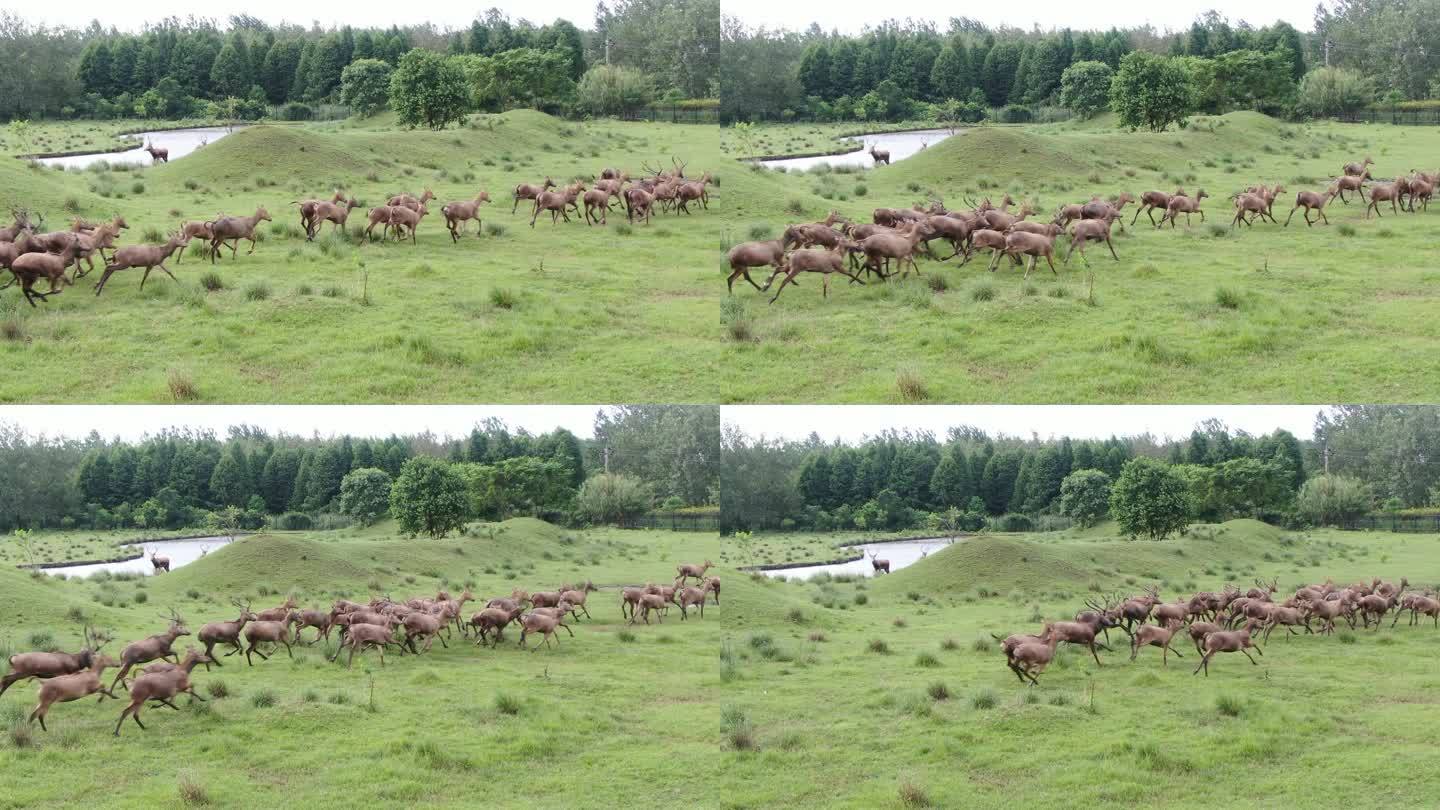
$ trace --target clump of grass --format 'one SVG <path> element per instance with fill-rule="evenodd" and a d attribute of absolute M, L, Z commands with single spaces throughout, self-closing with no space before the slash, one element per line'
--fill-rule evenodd
<path fill-rule="evenodd" d="M 515 292 L 507 288 L 499 287 L 493 287 L 489 293 L 489 300 L 495 308 L 509 310 L 514 308 L 518 302 L 518 297 Z"/>
<path fill-rule="evenodd" d="M 337 705 L 341 706 L 348 705 L 352 702 L 350 695 L 345 692 L 338 691 L 333 693 L 327 698 L 327 702 L 333 705 Z"/>
<path fill-rule="evenodd" d="M 219 678 L 208 679 L 206 686 L 207 693 L 214 698 L 220 699 L 228 697 L 230 693 L 227 682 Z"/>
<path fill-rule="evenodd" d="M 344 291 L 342 287 L 333 284 L 326 287 L 321 290 L 321 295 L 328 298 L 336 298 L 343 297 Z"/>
<path fill-rule="evenodd" d="M 893 626 L 897 628 L 905 628 L 907 625 L 907 621 L 902 617 L 897 617 L 892 620 Z"/>
<path fill-rule="evenodd" d="M 791 198 L 787 203 L 785 209 L 787 213 L 794 215 L 804 215 L 806 210 L 803 200 L 796 198 Z"/>
<path fill-rule="evenodd" d="M 974 709 L 981 710 L 987 710 L 995 708 L 999 702 L 999 698 L 993 690 L 985 689 L 978 692 L 971 697 L 971 705 Z"/>
<path fill-rule="evenodd" d="M 1216 698 L 1216 709 L 1221 715 L 1229 717 L 1237 717 L 1242 713 L 1243 705 L 1240 699 L 1229 695 L 1222 695 Z"/>
<path fill-rule="evenodd" d="M 992 646 L 991 639 L 983 638 L 977 638 L 972 644 L 972 648 L 975 652 L 986 653 L 990 652 Z"/>
<path fill-rule="evenodd" d="M 1215 290 L 1214 297 L 1217 306 L 1223 309 L 1236 310 L 1240 308 L 1242 303 L 1240 294 L 1236 291 L 1226 287 L 1220 287 Z"/>
<path fill-rule="evenodd" d="M 826 635 L 823 631 L 816 630 L 811 632 L 808 637 L 808 640 L 812 642 L 821 643 L 826 642 L 828 639 Z"/>
<path fill-rule="evenodd" d="M 882 654 L 890 654 L 890 649 L 888 643 L 883 639 L 876 638 L 871 640 L 867 645 L 867 650 L 873 653 Z"/>
<path fill-rule="evenodd" d="M 269 285 L 263 281 L 255 281 L 248 285 L 245 289 L 244 293 L 247 300 L 254 302 L 264 301 L 271 297 L 272 291 Z"/>
<path fill-rule="evenodd" d="M 806 618 L 804 611 L 798 607 L 792 607 L 787 613 L 786 617 L 788 621 L 797 624 L 805 624 Z"/>
<path fill-rule="evenodd" d="M 496 711 L 501 714 L 511 716 L 515 716 L 521 714 L 522 706 L 520 699 L 505 692 L 497 692 L 493 700 L 493 705 Z"/>
<path fill-rule="evenodd" d="M 619 641 L 623 643 L 634 643 L 637 639 L 635 633 L 629 630 L 619 630 L 616 636 Z"/>
<path fill-rule="evenodd" d="M 1049 704 L 1053 706 L 1067 706 L 1070 702 L 1070 698 L 1064 693 L 1056 693 L 1050 697 Z"/>
<path fill-rule="evenodd" d="M 755 224 L 750 227 L 748 233 L 751 240 L 756 241 L 763 241 L 769 239 L 771 233 L 770 226 L 765 224 Z"/>
<path fill-rule="evenodd" d="M 1341 631 L 1337 637 L 1340 643 L 1345 644 L 1355 644 L 1358 640 L 1355 634 L 1349 631 Z"/>
<path fill-rule="evenodd" d="M 996 296 L 996 291 L 993 285 L 986 283 L 982 283 L 971 289 L 971 299 L 976 302 L 984 302 L 993 300 Z"/>
<path fill-rule="evenodd" d="M 211 271 L 207 271 L 200 276 L 199 282 L 202 288 L 209 292 L 217 292 L 225 289 L 225 285 L 222 278 L 217 272 Z"/>
<path fill-rule="evenodd" d="M 171 370 L 168 375 L 167 383 L 172 399 L 178 402 L 191 401 L 199 399 L 199 392 L 193 380 L 184 372 L 177 370 Z"/>
<path fill-rule="evenodd" d="M 855 197 L 865 197 L 868 193 L 868 188 L 863 182 L 855 185 L 853 192 Z"/>
<path fill-rule="evenodd" d="M 254 707 L 259 708 L 266 708 L 273 707 L 278 701 L 274 692 L 268 689 L 262 689 L 251 695 L 251 702 Z"/>
<path fill-rule="evenodd" d="M 615 232 L 617 235 L 626 237 L 631 236 L 634 232 L 633 226 L 630 223 L 627 222 L 623 223 L 618 223 L 615 227 Z"/>
<path fill-rule="evenodd" d="M 746 751 L 755 749 L 755 742 L 753 729 L 743 710 L 733 705 L 723 706 L 721 711 L 722 731 L 725 742 L 733 749 L 739 751 Z"/>
<path fill-rule="evenodd" d="M 9 317 L 0 323 L 0 336 L 9 341 L 13 341 L 17 342 L 25 340 L 27 335 L 24 327 L 24 323 L 17 314 Z"/>
<path fill-rule="evenodd" d="M 946 683 L 942 681 L 936 681 L 929 684 L 926 689 L 926 693 L 932 700 L 939 701 L 944 701 L 950 699 L 951 693 Z"/>
<path fill-rule="evenodd" d="M 945 651 L 955 651 L 959 649 L 960 645 L 958 641 L 952 638 L 945 638 L 940 644 L 940 648 Z"/>
<path fill-rule="evenodd" d="M 897 389 L 903 401 L 911 403 L 924 401 L 929 398 L 929 392 L 923 379 L 912 369 L 902 369 L 897 374 L 896 383 Z"/>
<path fill-rule="evenodd" d="M 497 238 L 504 236 L 507 231 L 506 227 L 500 223 L 492 223 L 486 224 L 485 228 L 487 235 Z"/>
<path fill-rule="evenodd" d="M 901 783 L 898 789 L 898 793 L 901 804 L 907 808 L 922 808 L 931 806 L 931 800 L 923 788 L 907 780 Z"/>
<path fill-rule="evenodd" d="M 854 604 L 858 606 L 862 606 L 868 603 L 868 595 L 864 593 L 856 593 L 853 598 Z"/>
<path fill-rule="evenodd" d="M 926 282 L 930 290 L 937 293 L 941 293 L 946 292 L 949 288 L 948 280 L 945 276 L 937 272 L 926 275 Z"/>
<path fill-rule="evenodd" d="M 1348 223 L 1341 223 L 1337 228 L 1337 232 L 1341 235 L 1347 237 L 1353 237 L 1356 233 L 1354 226 Z"/>
<path fill-rule="evenodd" d="M 721 321 L 729 338 L 737 342 L 751 342 L 754 338 L 753 326 L 748 311 L 748 307 L 744 300 L 735 296 L 728 296 L 721 301 Z"/>
<path fill-rule="evenodd" d="M 923 668 L 933 668 L 941 666 L 940 660 L 932 653 L 925 651 L 918 654 L 916 658 L 916 665 Z"/>
<path fill-rule="evenodd" d="M 178 795 L 183 805 L 190 806 L 207 806 L 211 803 L 211 799 L 205 786 L 191 775 L 183 774 L 178 778 L 177 787 Z"/>

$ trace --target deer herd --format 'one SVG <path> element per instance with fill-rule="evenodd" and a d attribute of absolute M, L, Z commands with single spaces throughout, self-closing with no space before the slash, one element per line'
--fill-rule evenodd
<path fill-rule="evenodd" d="M 967 200 L 965 209 L 951 210 L 938 198 L 906 208 L 875 208 L 870 223 L 854 223 L 832 210 L 823 221 L 787 225 L 778 239 L 740 243 L 727 252 L 729 291 L 740 278 L 760 292 L 768 291 L 778 277 L 782 280 L 769 302 L 774 303 L 787 285 L 798 285 L 801 273 L 822 274 L 822 297 L 828 298 L 829 277 L 839 274 L 855 285 L 920 271 L 915 259 L 921 255 L 940 262 L 959 257 L 962 267 L 976 254 L 988 252 L 988 269 L 993 273 L 1006 258 L 1014 267 L 1025 265 L 1026 280 L 1042 260 L 1056 276 L 1055 255 L 1063 248 L 1065 265 L 1077 252 L 1088 267 L 1087 244 L 1103 245 L 1115 261 L 1121 261 L 1112 239 L 1113 229 L 1126 230 L 1123 214 L 1127 204 L 1137 203 L 1129 227 L 1143 214 L 1154 228 L 1175 227 L 1183 214 L 1188 228 L 1196 215 L 1204 223 L 1203 201 L 1210 196 L 1202 187 L 1191 194 L 1179 187 L 1172 192 L 1150 190 L 1137 197 L 1126 191 L 1107 199 L 1095 194 L 1088 202 L 1061 205 L 1048 221 L 1033 218 L 1041 211 L 1033 200 L 1018 202 L 1007 192 L 996 205 L 991 199 Z M 1284 226 L 1302 209 L 1306 225 L 1330 224 L 1324 208 L 1336 197 L 1347 206 L 1349 192 L 1366 205 L 1364 217 L 1381 216 L 1381 205 L 1388 205 L 1393 213 L 1425 211 L 1440 178 L 1440 172 L 1413 171 L 1390 182 L 1373 182 L 1370 171 L 1373 161 L 1367 157 L 1362 162 L 1345 164 L 1341 175 L 1322 190 L 1299 190 Z M 1256 220 L 1279 225 L 1273 205 L 1286 191 L 1284 184 L 1251 186 L 1230 196 L 1232 228 L 1253 227 Z M 889 155 L 870 147 L 876 166 L 888 164 Z M 771 271 L 763 286 L 750 276 L 759 267 Z M 935 253 L 934 242 L 949 244 L 948 256 Z"/>
<path fill-rule="evenodd" d="M 202 240 L 213 265 L 228 246 L 235 260 L 241 241 L 250 243 L 246 256 L 255 253 L 260 223 L 273 221 L 269 211 L 263 205 L 247 216 L 218 215 L 213 219 L 184 221 L 160 243 L 116 246 L 121 232 L 129 227 L 121 215 L 108 222 L 92 223 L 76 216 L 68 230 L 46 232 L 44 216 L 25 209 L 11 209 L 12 224 L 0 228 L 0 269 L 11 275 L 0 291 L 18 282 L 26 301 L 34 308 L 95 269 L 94 257 L 99 256 L 104 269 L 93 289 L 98 297 L 114 272 L 142 268 L 141 290 L 155 268 L 177 280 L 165 263 L 173 258 L 177 266 L 193 240 Z M 593 178 L 578 177 L 561 189 L 549 176 L 540 184 L 519 183 L 513 190 L 512 215 L 523 200 L 532 206 L 531 227 L 547 212 L 555 224 L 571 221 L 571 215 L 589 225 L 607 225 L 607 214 L 623 209 L 628 221 L 650 223 L 653 213 L 693 214 L 692 206 L 708 209 L 715 178 L 707 171 L 698 178 L 686 178 L 686 163 L 672 156 L 670 169 L 644 165 L 643 173 L 633 178 L 622 169 L 606 168 Z M 378 225 L 380 241 L 408 241 L 417 246 L 417 231 L 436 196 L 428 187 L 418 194 L 402 193 L 387 198 L 385 204 L 365 210 L 365 226 L 355 229 L 365 240 L 373 240 Z M 316 240 L 328 223 L 331 233 L 345 233 L 351 212 L 364 206 L 360 200 L 337 189 L 329 197 L 293 201 L 307 242 Z M 453 244 L 458 243 L 474 220 L 478 237 L 483 235 L 482 207 L 492 200 L 488 190 L 479 190 L 474 197 L 444 203 L 438 206 Z M 163 148 L 155 160 L 165 161 Z"/>
<path fill-rule="evenodd" d="M 45 719 L 53 703 L 77 701 L 94 694 L 115 699 L 117 686 L 130 694 L 113 732 L 118 736 L 127 716 L 144 730 L 140 715 L 145 707 L 179 708 L 171 701 L 184 693 L 194 701 L 206 700 L 195 692 L 191 676 L 196 667 L 223 667 L 222 658 L 243 654 L 248 666 L 256 666 L 255 655 L 263 662 L 283 647 L 292 660 L 294 646 L 337 640 L 330 662 L 347 652 L 346 667 L 352 666 L 355 655 L 373 649 L 384 667 L 386 649 L 399 654 L 424 655 L 437 640 L 444 648 L 459 635 L 481 646 L 498 647 L 507 628 L 518 626 L 518 647 L 534 650 L 560 645 L 559 630 L 575 636 L 569 623 L 590 617 L 591 594 L 600 590 L 591 581 L 561 584 L 553 590 L 530 593 L 516 588 L 509 596 L 491 599 L 465 619 L 464 605 L 477 599 L 468 587 L 456 597 L 446 592 L 398 601 L 383 595 L 363 604 L 339 598 L 327 609 L 301 607 L 293 595 L 277 606 L 256 611 L 248 600 L 231 599 L 234 618 L 207 622 L 192 635 L 198 644 L 187 646 L 183 654 L 175 651 L 176 642 L 193 634 L 184 618 L 172 609 L 162 615 L 165 630 L 125 645 L 116 659 L 103 651 L 112 638 L 87 626 L 83 628 L 84 645 L 79 652 L 25 652 L 9 657 L 7 674 L 0 680 L 0 696 L 14 684 L 34 678 L 40 682 L 38 703 L 28 718 L 46 730 Z M 661 622 L 672 606 L 680 609 L 684 621 L 692 610 L 702 619 L 707 600 L 720 604 L 721 579 L 706 574 L 714 564 L 707 560 L 700 564 L 680 564 L 673 584 L 621 587 L 620 608 L 623 619 Z M 157 572 L 169 562 L 149 553 Z M 119 668 L 107 686 L 103 677 L 107 668 Z"/>
<path fill-rule="evenodd" d="M 1255 586 L 1243 592 L 1230 584 L 1219 592 L 1201 592 L 1164 602 L 1155 586 L 1136 596 L 1113 595 L 1103 601 L 1091 599 L 1072 621 L 1046 622 L 1039 634 L 1016 634 L 998 639 L 1008 667 L 1023 684 L 1038 685 L 1038 677 L 1052 661 L 1059 643 L 1083 646 L 1101 666 L 1097 648 L 1108 650 L 1109 630 L 1124 632 L 1130 639 L 1130 661 L 1135 661 L 1144 648 L 1159 647 L 1163 665 L 1168 667 L 1168 656 L 1184 657 L 1173 645 L 1186 639 L 1200 657 L 1193 674 L 1208 673 L 1208 665 L 1217 654 L 1238 652 L 1257 665 L 1250 651 L 1263 656 L 1262 646 L 1276 629 L 1283 628 L 1287 636 L 1303 632 L 1321 635 L 1334 634 L 1337 620 L 1344 620 L 1351 629 L 1378 630 L 1385 617 L 1392 616 L 1392 629 L 1408 611 L 1412 627 L 1428 616 L 1434 628 L 1440 628 L 1440 599 L 1435 590 L 1410 591 L 1408 578 L 1397 584 L 1378 579 L 1342 586 L 1328 579 L 1323 583 L 1302 585 L 1291 595 L 1278 602 L 1279 580 L 1255 580 Z"/>

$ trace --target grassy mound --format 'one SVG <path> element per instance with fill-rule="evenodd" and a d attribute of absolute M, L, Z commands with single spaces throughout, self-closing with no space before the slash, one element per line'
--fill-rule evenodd
<path fill-rule="evenodd" d="M 228 181 L 243 181 L 261 175 L 286 182 L 297 179 L 317 182 L 344 174 L 365 172 L 372 164 L 364 156 L 349 148 L 343 140 L 323 136 L 300 128 L 260 125 L 240 130 L 174 162 L 154 167 L 148 174 L 158 181 L 179 183 L 188 180 L 206 184 Z"/>
<path fill-rule="evenodd" d="M 723 580 L 722 603 L 725 610 L 725 622 L 727 627 L 775 626 L 794 621 L 797 616 L 802 616 L 810 624 L 828 624 L 833 617 L 828 611 L 823 611 L 803 600 L 800 590 L 767 577 L 755 577 L 739 571 L 723 570 L 718 574 Z"/>
<path fill-rule="evenodd" d="M 7 618 L 7 623 L 13 627 L 51 627 L 61 636 L 80 638 L 79 626 L 74 617 L 83 613 L 86 619 L 95 624 L 103 624 L 113 616 L 109 610 L 86 601 L 61 581 L 48 575 L 37 576 L 7 566 L 0 569 L 0 610 Z"/>

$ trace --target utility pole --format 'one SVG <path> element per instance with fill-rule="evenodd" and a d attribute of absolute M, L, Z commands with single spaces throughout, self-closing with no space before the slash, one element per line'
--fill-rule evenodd
<path fill-rule="evenodd" d="M 1325 474 L 1328 478 L 1330 471 L 1329 472 L 1330 451 L 1328 445 L 1328 440 L 1326 440 L 1323 446 L 1323 458 Z"/>
<path fill-rule="evenodd" d="M 1331 66 L 1331 57 L 1330 59 L 1332 41 L 1327 38 L 1324 43 L 1324 53 L 1325 65 L 1327 68 Z"/>
<path fill-rule="evenodd" d="M 608 67 L 610 64 L 610 48 L 611 42 L 607 33 L 604 44 L 605 50 L 605 62 Z M 1327 43 L 1327 67 L 1328 65 L 1328 41 Z"/>
<path fill-rule="evenodd" d="M 608 475 L 610 471 L 610 448 L 607 446 L 603 448 L 603 460 L 605 473 Z M 1328 452 L 1327 454 L 1327 466 L 1328 464 Z"/>

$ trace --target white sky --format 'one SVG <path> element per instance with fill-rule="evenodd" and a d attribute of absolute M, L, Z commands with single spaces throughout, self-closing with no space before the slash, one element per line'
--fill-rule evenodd
<path fill-rule="evenodd" d="M 243 3 L 206 5 L 172 0 L 153 0 L 141 3 L 92 0 L 49 0 L 13 9 L 29 21 L 80 28 L 97 18 L 105 27 L 114 26 L 124 30 L 137 30 L 147 22 L 155 22 L 170 16 L 185 18 L 190 15 L 214 18 L 218 24 L 225 24 L 230 14 L 242 11 L 272 24 L 287 22 L 308 27 L 317 20 L 322 27 L 347 24 L 358 27 L 384 27 L 432 22 L 440 28 L 467 28 L 471 21 L 493 6 L 515 19 L 523 18 L 544 25 L 563 17 L 583 29 L 593 28 L 595 4 L 592 0 L 483 0 L 472 5 L 450 1 L 411 6 L 406 3 L 361 0 L 339 4 L 297 4 L 288 0 L 247 0 Z"/>
<path fill-rule="evenodd" d="M 820 23 L 824 30 L 838 29 L 843 33 L 855 33 L 888 17 L 931 20 L 944 31 L 951 17 L 967 16 L 992 26 L 1007 25 L 1027 29 L 1038 23 L 1042 29 L 1103 29 L 1151 24 L 1158 30 L 1187 28 L 1199 14 L 1213 8 L 1234 23 L 1244 19 L 1257 27 L 1283 19 L 1302 31 L 1312 30 L 1316 0 L 1203 0 L 1199 3 L 1166 3 L 1147 0 L 1095 0 L 1089 3 L 1057 0 L 1008 0 L 999 6 L 920 0 L 894 6 L 851 0 L 722 0 L 722 14 L 741 18 L 749 27 L 786 28 L 803 31 L 812 21 Z"/>
<path fill-rule="evenodd" d="M 813 431 L 829 442 L 837 438 L 851 444 L 887 429 L 929 430 L 942 440 L 950 427 L 969 425 L 993 435 L 1001 433 L 1027 438 L 1033 433 L 1041 437 L 1103 438 L 1150 433 L 1159 439 L 1187 437 L 1197 423 L 1216 417 L 1232 428 L 1258 435 L 1283 427 L 1301 439 L 1311 438 L 1316 415 L 1323 411 L 1325 406 L 1217 406 L 1205 405 L 1145 406 L 1040 405 L 910 406 L 798 406 L 726 406 L 721 409 L 723 426 L 737 426 L 750 436 L 803 440 Z"/>
<path fill-rule="evenodd" d="M 168 428 L 209 428 L 222 438 L 230 425 L 246 424 L 260 427 L 271 433 L 283 432 L 307 436 L 318 431 L 321 436 L 343 435 L 380 437 L 431 432 L 439 436 L 463 437 L 478 423 L 493 416 L 502 420 L 512 429 L 523 428 L 536 435 L 562 426 L 581 438 L 591 438 L 598 405 L 534 406 L 293 406 L 155 406 L 133 405 L 93 406 L 16 406 L 0 406 L 0 423 L 18 423 L 27 433 L 54 436 L 86 437 L 93 428 L 106 438 L 118 437 L 132 441 Z"/>

